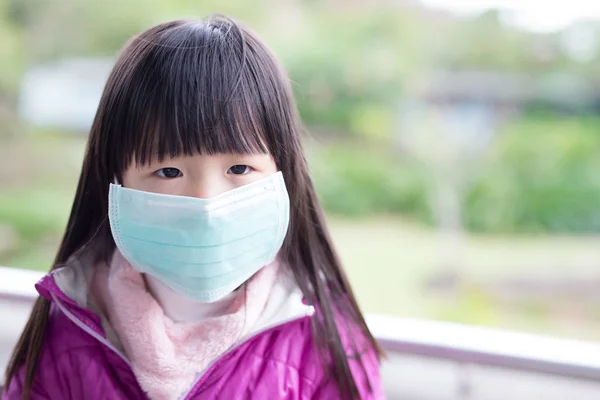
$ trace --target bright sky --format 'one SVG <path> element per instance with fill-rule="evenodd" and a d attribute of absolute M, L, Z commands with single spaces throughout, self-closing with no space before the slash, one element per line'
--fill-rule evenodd
<path fill-rule="evenodd" d="M 534 31 L 547 32 L 561 29 L 580 19 L 595 19 L 600 21 L 600 1 L 595 0 L 481 0 L 421 0 L 422 3 L 428 6 L 444 9 L 463 14 L 478 13 L 487 9 L 494 8 L 505 10 L 509 12 L 507 15 L 508 21 Z"/>

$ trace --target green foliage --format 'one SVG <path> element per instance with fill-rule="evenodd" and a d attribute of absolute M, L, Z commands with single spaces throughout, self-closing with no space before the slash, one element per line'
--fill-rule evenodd
<path fill-rule="evenodd" d="M 60 191 L 55 188 L 47 189 L 38 188 L 11 188 L 4 190 L 0 195 L 0 228 L 9 234 L 8 240 L 0 235 L 0 239 L 4 239 L 3 248 L 0 252 L 0 265 L 8 265 L 47 270 L 56 253 L 60 238 L 64 231 L 66 224 L 73 194 L 72 191 Z"/>
<path fill-rule="evenodd" d="M 468 194 L 466 203 L 465 222 L 472 231 L 574 232 L 600 232 L 600 176 L 597 172 L 600 167 L 600 120 L 583 120 L 537 119 L 524 120 L 509 127 L 498 138 L 491 164 Z"/>
<path fill-rule="evenodd" d="M 410 18 L 411 14 L 388 14 L 375 9 L 360 13 L 328 14 L 319 18 L 306 18 L 302 21 L 312 26 L 294 37 L 294 46 L 274 40 L 275 48 L 285 65 L 293 82 L 299 109 L 304 121 L 309 125 L 334 127 L 338 130 L 357 136 L 374 137 L 385 137 L 391 134 L 398 100 L 402 94 L 404 80 L 422 64 L 414 38 L 419 28 Z"/>
<path fill-rule="evenodd" d="M 427 203 L 425 180 L 418 169 L 398 155 L 372 146 L 352 146 L 337 144 L 324 146 L 312 146 L 309 150 L 312 174 L 321 200 L 326 210 L 331 213 L 349 216 L 362 216 L 372 214 L 385 214 L 398 213 L 412 216 L 426 221 L 430 219 Z"/>
<path fill-rule="evenodd" d="M 600 232 L 600 173 L 600 120 L 526 119 L 508 126 L 499 133 L 488 160 L 477 166 L 478 172 L 476 180 L 467 190 L 463 211 L 464 224 L 470 231 L 491 232 L 574 232 L 581 233 Z M 428 177 L 418 166 L 399 154 L 371 146 L 330 145 L 310 148 L 312 172 L 324 206 L 330 212 L 343 215 L 358 216 L 387 213 L 408 215 L 428 224 L 432 222 Z"/>
<path fill-rule="evenodd" d="M 10 18 L 18 18 L 13 10 L 11 2 L 4 0 L 0 0 L 0 61 L 0 91 L 0 95 L 3 93 L 15 93 L 17 89 L 22 70 L 24 66 L 25 50 L 25 45 L 22 31 L 15 21 Z"/>
<path fill-rule="evenodd" d="M 45 190 L 38 188 L 33 190 L 29 189 L 12 189 L 3 191 L 0 197 L 0 223 L 10 226 L 22 241 L 34 242 L 42 239 L 46 236 L 61 233 L 65 226 L 67 220 L 70 204 L 70 196 L 52 189 Z"/>

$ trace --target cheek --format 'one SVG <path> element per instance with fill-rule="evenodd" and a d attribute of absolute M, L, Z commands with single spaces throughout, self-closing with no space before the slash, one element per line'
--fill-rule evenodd
<path fill-rule="evenodd" d="M 132 168 L 129 168 L 123 172 L 122 175 L 122 182 L 120 182 L 121 185 L 128 188 L 132 188 L 135 189 L 137 185 L 138 187 L 137 180 L 138 180 L 136 175 L 137 175 L 133 170 Z"/>
<path fill-rule="evenodd" d="M 156 182 L 152 179 L 149 178 L 152 177 L 152 171 L 147 170 L 142 168 L 138 168 L 130 167 L 123 174 L 123 180 L 122 185 L 127 188 L 138 190 L 154 192 L 160 192 L 160 187 L 156 187 Z"/>
<path fill-rule="evenodd" d="M 272 174 L 278 171 L 278 168 L 275 161 L 272 156 L 268 155 L 269 156 L 265 155 L 263 159 L 260 161 L 259 166 L 261 171 L 268 175 Z"/>
<path fill-rule="evenodd" d="M 278 171 L 278 168 L 274 161 L 273 161 L 268 165 L 267 170 L 270 174 L 272 174 Z"/>

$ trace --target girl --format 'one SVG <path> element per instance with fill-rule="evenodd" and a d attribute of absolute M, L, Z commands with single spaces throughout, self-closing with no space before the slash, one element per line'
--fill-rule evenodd
<path fill-rule="evenodd" d="M 173 21 L 153 27 L 131 40 L 123 49 L 108 80 L 92 127 L 72 212 L 51 273 L 35 285 L 40 295 L 7 369 L 4 399 L 288 399 L 383 398 L 378 369 L 381 353 L 362 316 L 329 237 L 301 147 L 299 122 L 287 77 L 269 50 L 252 32 L 221 16 L 202 21 Z"/>

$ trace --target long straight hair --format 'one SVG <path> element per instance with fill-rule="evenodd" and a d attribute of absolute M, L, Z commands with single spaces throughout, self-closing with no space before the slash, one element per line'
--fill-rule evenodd
<path fill-rule="evenodd" d="M 341 398 L 355 398 L 358 394 L 338 327 L 340 320 L 357 330 L 381 358 L 382 352 L 367 327 L 331 242 L 310 176 L 300 139 L 301 128 L 287 75 L 264 43 L 251 31 L 226 17 L 215 16 L 202 21 L 180 20 L 160 24 L 136 36 L 122 49 L 105 87 L 90 134 L 76 195 L 66 230 L 52 269 L 65 264 L 69 257 L 92 241 L 98 244 L 98 260 L 108 261 L 115 247 L 107 221 L 109 184 L 116 176 L 121 182 L 123 171 L 134 162 L 144 165 L 156 157 L 160 160 L 182 155 L 229 153 L 271 153 L 284 176 L 291 203 L 290 226 L 280 254 L 284 262 L 290 266 L 305 298 L 318 309 L 317 317 L 312 319 L 313 333 L 324 363 L 338 384 Z M 40 297 L 36 302 L 28 322 L 16 347 L 6 373 L 7 387 L 20 367 L 25 366 L 24 398 L 29 398 L 43 342 L 50 306 L 48 301 Z M 357 354 L 361 351 L 355 343 Z"/>

